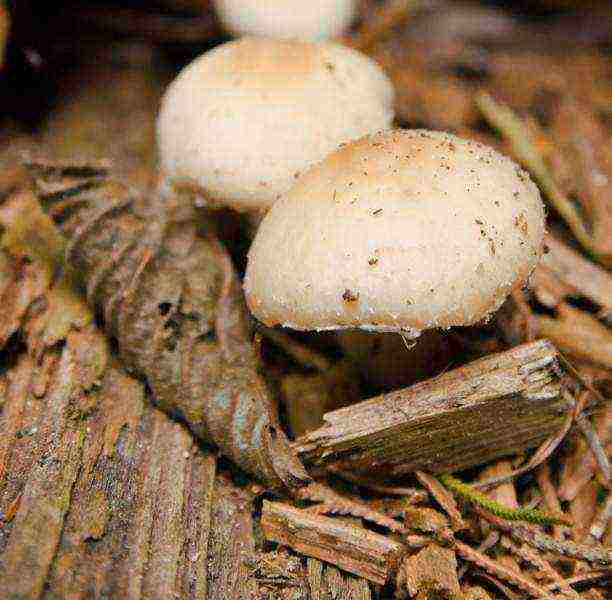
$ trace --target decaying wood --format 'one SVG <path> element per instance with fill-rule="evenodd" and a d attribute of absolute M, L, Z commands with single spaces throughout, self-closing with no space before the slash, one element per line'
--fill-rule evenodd
<path fill-rule="evenodd" d="M 53 359 L 41 389 L 41 371 L 35 350 L 41 342 L 37 323 L 45 323 L 44 313 L 55 310 L 44 294 L 33 298 L 26 322 L 21 324 L 26 348 L 14 368 L 2 376 L 5 384 L 0 451 L 0 512 L 5 518 L 0 534 L 0 597 L 38 597 L 44 588 L 51 597 L 69 597 L 89 591 L 94 594 L 136 598 L 151 597 L 151 591 L 164 596 L 201 597 L 208 573 L 207 544 L 210 519 L 210 492 L 215 472 L 215 456 L 201 451 L 188 432 L 149 404 L 142 385 L 96 355 L 107 353 L 104 335 L 88 327 L 68 330 L 61 344 L 47 347 L 43 355 Z M 29 266 L 45 271 L 46 266 L 33 257 Z M 15 271 L 17 277 L 29 276 Z"/>
<path fill-rule="evenodd" d="M 476 512 L 496 527 L 507 533 L 515 540 L 527 543 L 539 550 L 573 558 L 601 565 L 609 566 L 612 562 L 612 549 L 595 545 L 578 544 L 574 542 L 555 539 L 537 529 L 518 523 L 512 523 L 494 515 L 483 509 L 477 507 Z"/>
<path fill-rule="evenodd" d="M 608 492 L 605 501 L 598 510 L 596 517 L 592 523 L 588 534 L 596 541 L 600 543 L 605 533 L 606 529 L 610 527 L 612 520 L 612 493 Z"/>
<path fill-rule="evenodd" d="M 246 579 L 246 559 L 253 546 L 251 496 L 220 476 L 215 484 L 216 456 L 197 444 L 186 429 L 152 406 L 143 385 L 120 370 L 108 357 L 105 336 L 90 326 L 75 326 L 70 319 L 59 341 L 39 352 L 41 340 L 48 339 L 45 326 L 56 321 L 44 317 L 56 308 L 48 299 L 53 291 L 47 264 L 33 254 L 26 263 L 29 270 L 22 269 L 23 261 L 2 251 L 4 275 L 0 281 L 0 295 L 6 299 L 11 289 L 36 290 L 28 296 L 28 308 L 17 325 L 25 345 L 13 368 L 0 376 L 3 403 L 0 415 L 0 576 L 0 597 L 38 597 L 44 592 L 50 597 L 76 597 L 84 594 L 131 598 L 227 598 L 228 585 L 235 582 L 236 599 L 249 598 L 243 590 L 257 591 L 257 583 Z M 51 357 L 47 372 L 39 366 Z M 70 312 L 70 305 L 62 304 L 62 310 Z"/>
<path fill-rule="evenodd" d="M 420 469 L 435 471 L 451 471 L 478 464 L 536 446 L 563 425 L 568 406 L 561 393 L 560 367 L 556 350 L 549 342 L 542 340 L 482 359 L 407 389 L 389 393 L 325 415 L 325 426 L 297 440 L 293 445 L 306 462 L 330 465 L 340 469 L 363 471 L 392 476 Z"/>
<path fill-rule="evenodd" d="M 457 506 L 456 502 L 452 494 L 434 477 L 421 471 L 416 471 L 416 476 L 420 483 L 424 486 L 443 509 L 449 517 L 452 523 L 454 531 L 466 528 L 466 525 Z"/>
<path fill-rule="evenodd" d="M 200 235 L 192 211 L 152 193 L 145 195 L 110 179 L 105 169 L 89 166 L 60 166 L 39 162 L 29 166 L 37 182 L 38 197 L 67 239 L 64 262 L 83 277 L 90 306 L 103 314 L 106 331 L 118 340 L 121 357 L 126 365 L 146 377 L 160 407 L 184 420 L 195 434 L 207 441 L 212 441 L 238 465 L 274 486 L 283 485 L 293 487 L 307 480 L 307 475 L 290 450 L 277 420 L 273 400 L 258 372 L 258 362 L 249 335 L 248 319 L 240 286 L 228 254 L 211 232 Z"/>
<path fill-rule="evenodd" d="M 431 544 L 414 555 L 403 560 L 398 576 L 398 589 L 400 598 L 445 598 L 449 600 L 462 600 L 463 596 L 460 589 L 457 574 L 457 563 L 454 551 L 450 549 L 441 547 L 435 544 Z M 403 592 L 404 588 L 408 592 L 408 596 Z"/>
<path fill-rule="evenodd" d="M 249 578 L 254 579 L 259 585 L 259 598 L 266 598 L 282 600 L 306 600 L 310 598 L 306 572 L 301 559 L 287 549 L 283 548 L 270 552 L 258 553 L 250 562 Z"/>
<path fill-rule="evenodd" d="M 561 500 L 573 500 L 583 487 L 594 477 L 598 467 L 597 460 L 593 452 L 588 446 L 586 439 L 581 438 L 575 446 L 574 450 L 565 462 L 561 475 L 558 493 Z M 609 456 L 612 450 L 612 406 L 608 401 L 595 416 L 595 433 Z"/>
<path fill-rule="evenodd" d="M 397 568 L 398 562 L 405 549 L 402 544 L 384 536 L 353 525 L 344 523 L 340 520 L 316 515 L 281 503 L 264 501 L 261 522 L 262 528 L 267 538 L 290 547 L 302 554 L 322 560 L 338 566 L 347 571 L 379 584 L 384 584 L 388 579 L 392 571 Z"/>
<path fill-rule="evenodd" d="M 601 307 L 601 318 L 612 317 L 612 275 L 608 272 L 585 258 L 553 235 L 549 235 L 545 238 L 548 251 L 543 257 L 542 266 L 550 270 L 556 279 L 575 294 L 583 295 Z"/>
<path fill-rule="evenodd" d="M 392 532 L 401 532 L 405 529 L 398 521 L 372 508 L 365 503 L 361 499 L 340 494 L 328 486 L 317 482 L 314 482 L 298 490 L 297 494 L 300 499 L 318 503 L 306 510 L 312 514 L 331 514 L 348 516 L 364 519 L 387 529 Z"/>

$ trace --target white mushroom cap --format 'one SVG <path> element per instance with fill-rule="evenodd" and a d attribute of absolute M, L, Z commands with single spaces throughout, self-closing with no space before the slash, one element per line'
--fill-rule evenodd
<path fill-rule="evenodd" d="M 339 149 L 309 171 L 266 215 L 251 246 L 245 282 L 247 301 L 254 315 L 268 325 L 280 324 L 297 329 L 327 329 L 358 328 L 381 331 L 402 331 L 414 336 L 427 329 L 474 324 L 491 314 L 500 306 L 512 288 L 525 282 L 540 258 L 544 231 L 544 212 L 538 189 L 523 170 L 510 160 L 486 146 L 445 133 L 415 130 L 387 132 L 367 137 Z"/>
<path fill-rule="evenodd" d="M 351 25 L 357 14 L 358 0 L 214 0 L 214 5 L 221 22 L 226 30 L 235 35 L 253 35 L 287 39 L 292 38 L 308 40 L 322 40 L 342 35 Z"/>
<path fill-rule="evenodd" d="M 209 203 L 227 205 L 240 210 L 268 209 L 283 191 L 287 191 L 303 171 L 323 158 L 341 143 L 390 127 L 393 117 L 393 87 L 379 66 L 363 54 L 339 45 L 252 38 L 244 38 L 220 46 L 200 57 L 184 69 L 166 91 L 158 120 L 158 141 L 162 171 L 171 179 L 188 179 L 200 186 Z"/>

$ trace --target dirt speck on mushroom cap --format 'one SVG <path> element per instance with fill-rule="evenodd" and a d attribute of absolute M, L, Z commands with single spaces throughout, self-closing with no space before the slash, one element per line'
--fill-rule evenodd
<path fill-rule="evenodd" d="M 342 147 L 303 175 L 292 189 L 279 200 L 264 218 L 250 251 L 245 286 L 248 304 L 256 317 L 269 325 L 281 324 L 298 329 L 336 329 L 356 327 L 382 331 L 405 331 L 415 336 L 424 329 L 474 324 L 496 311 L 513 287 L 524 284 L 541 256 L 544 227 L 544 210 L 538 190 L 527 174 L 511 160 L 484 145 L 441 132 L 414 130 L 387 132 L 369 136 Z M 344 297 L 347 288 L 357 300 L 347 303 Z"/>

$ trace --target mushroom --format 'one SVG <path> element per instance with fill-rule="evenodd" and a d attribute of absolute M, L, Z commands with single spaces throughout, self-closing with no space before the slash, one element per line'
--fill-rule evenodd
<path fill-rule="evenodd" d="M 357 16 L 359 0 L 214 0 L 214 7 L 224 28 L 233 35 L 246 35 L 267 36 L 277 38 L 292 38 L 308 40 L 322 40 L 339 36 L 346 32 Z"/>
<path fill-rule="evenodd" d="M 379 65 L 360 53 L 337 44 L 274 40 L 263 38 L 244 38 L 217 47 L 196 59 L 181 72 L 165 93 L 158 119 L 158 141 L 161 166 L 166 188 L 180 181 L 192 183 L 201 193 L 205 205 L 211 207 L 228 207 L 241 211 L 265 210 L 300 177 L 301 173 L 324 157 L 341 143 L 390 127 L 393 117 L 393 87 Z"/>
<path fill-rule="evenodd" d="M 337 150 L 309 171 L 271 209 L 262 222 L 250 250 L 244 286 L 251 313 L 267 325 L 280 325 L 302 330 L 332 330 L 356 328 L 377 332 L 399 332 L 409 338 L 417 338 L 422 331 L 477 324 L 497 310 L 512 289 L 525 283 L 538 262 L 543 248 L 544 212 L 538 189 L 521 167 L 489 147 L 445 133 L 413 130 L 384 132 L 363 138 Z"/>

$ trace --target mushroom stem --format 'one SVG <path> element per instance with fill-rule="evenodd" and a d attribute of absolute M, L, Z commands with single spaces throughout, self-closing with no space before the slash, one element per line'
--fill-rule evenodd
<path fill-rule="evenodd" d="M 425 378 L 433 376 L 443 370 L 452 360 L 452 341 L 439 331 L 426 331 L 416 339 L 408 338 L 405 334 L 364 332 L 356 330 L 345 330 L 337 333 L 338 342 L 346 354 L 356 365 L 367 384 L 378 391 L 386 391 L 407 386 Z"/>

